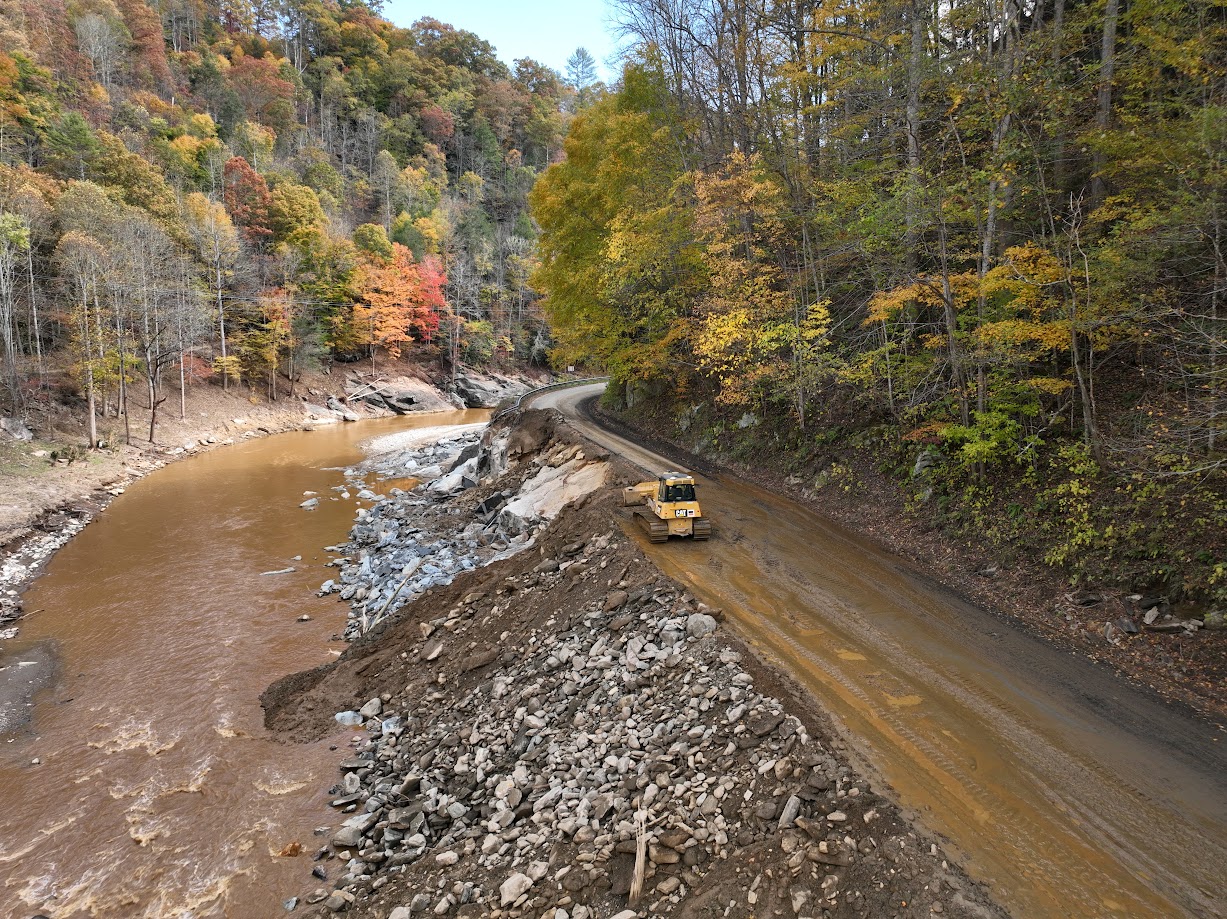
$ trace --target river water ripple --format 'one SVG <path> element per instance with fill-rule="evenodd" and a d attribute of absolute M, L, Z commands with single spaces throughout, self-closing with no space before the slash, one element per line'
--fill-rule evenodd
<path fill-rule="evenodd" d="M 274 678 L 332 660 L 344 645 L 329 639 L 345 627 L 345 606 L 312 593 L 331 573 L 322 547 L 344 541 L 355 511 L 355 502 L 335 498 L 342 467 L 361 458 L 360 440 L 407 428 L 482 421 L 489 413 L 472 411 L 383 420 L 273 436 L 183 460 L 135 483 L 58 555 L 24 599 L 29 616 L 18 639 L 0 645 L 0 675 L 54 652 L 62 679 L 39 695 L 30 726 L 0 737 L 0 915 L 16 919 L 41 912 L 52 917 L 267 917 L 283 914 L 282 901 L 308 887 L 314 828 L 330 821 L 324 790 L 338 774 L 328 739 L 305 747 L 280 745 L 264 731 L 258 696 Z M 307 490 L 319 493 L 321 506 L 312 512 L 299 508 Z M 296 842 L 304 854 L 281 857 Z M 264 575 L 291 566 L 293 573 Z"/>

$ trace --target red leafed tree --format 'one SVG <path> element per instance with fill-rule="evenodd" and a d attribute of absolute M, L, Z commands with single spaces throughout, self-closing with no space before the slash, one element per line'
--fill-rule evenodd
<path fill-rule="evenodd" d="M 447 306 L 444 294 L 447 278 L 441 263 L 435 256 L 427 256 L 418 266 L 421 283 L 421 302 L 426 311 L 418 316 L 418 335 L 426 343 L 432 342 L 440 324 L 441 315 L 446 312 Z"/>
<path fill-rule="evenodd" d="M 136 53 L 130 58 L 133 75 L 140 86 L 170 95 L 174 93 L 175 87 L 167 60 L 165 39 L 161 20 L 151 5 L 143 0 L 117 0 L 117 4 L 132 36 L 132 42 Z"/>
<path fill-rule="evenodd" d="M 449 147 L 455 132 L 455 123 L 452 115 L 437 105 L 431 105 L 421 110 L 419 117 L 423 134 L 433 143 L 442 148 Z"/>
<path fill-rule="evenodd" d="M 293 118 L 293 107 L 294 85 L 281 76 L 280 62 L 269 53 L 262 58 L 243 56 L 236 58 L 229 74 L 229 83 L 243 103 L 249 119 L 280 129 L 286 121 Z"/>
<path fill-rule="evenodd" d="M 413 263 L 411 251 L 399 244 L 393 244 L 393 256 L 386 264 L 367 262 L 361 269 L 359 283 L 362 299 L 354 308 L 354 324 L 364 342 L 372 348 L 381 347 L 396 358 L 404 345 L 415 340 L 430 341 L 439 327 L 439 312 L 444 306 L 442 290 L 445 279 L 437 263 L 431 260 L 420 265 Z"/>
<path fill-rule="evenodd" d="M 261 245 L 270 239 L 273 233 L 270 213 L 271 195 L 266 182 L 243 157 L 234 156 L 227 161 L 223 169 L 224 187 L 224 203 L 235 225 L 239 227 L 247 241 L 255 245 Z"/>

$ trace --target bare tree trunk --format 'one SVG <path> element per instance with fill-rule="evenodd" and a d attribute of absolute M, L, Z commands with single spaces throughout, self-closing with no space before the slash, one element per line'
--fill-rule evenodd
<path fill-rule="evenodd" d="M 82 290 L 81 318 L 82 350 L 86 356 L 85 367 L 89 439 L 89 449 L 95 449 L 98 445 L 98 440 L 96 416 L 96 401 L 93 368 L 93 354 L 90 330 L 90 312 L 88 295 L 83 285 Z"/>
<path fill-rule="evenodd" d="M 1052 50 L 1050 63 L 1054 82 L 1054 97 L 1062 84 L 1062 68 L 1064 55 L 1063 34 L 1065 7 L 1065 0 L 1054 0 L 1054 7 L 1052 25 Z M 1053 160 L 1053 186 L 1055 194 L 1061 195 L 1065 189 L 1067 170 L 1065 163 L 1066 138 L 1064 113 L 1060 112 L 1055 119 L 1057 125 L 1054 136 L 1052 156 Z"/>
<path fill-rule="evenodd" d="M 1080 350 L 1079 313 L 1077 290 L 1070 277 L 1070 303 L 1069 312 L 1071 355 L 1075 378 L 1081 404 L 1084 440 L 1095 460 L 1101 461 L 1100 448 L 1095 413 L 1093 385 L 1089 367 L 1084 368 Z M 1079 232 L 1075 225 L 1073 240 L 1083 263 L 1085 289 L 1088 295 L 1084 308 L 1089 314 L 1089 301 L 1092 282 L 1088 258 L 1082 247 Z M 1088 352 L 1094 346 L 1088 339 Z M 1072 253 L 1070 261 L 1072 267 Z"/>
<path fill-rule="evenodd" d="M 45 372 L 43 354 L 41 346 L 40 321 L 38 310 L 32 255 L 33 245 L 31 244 L 27 249 L 27 263 L 31 318 L 31 336 L 36 356 L 40 389 L 44 384 Z"/>
<path fill-rule="evenodd" d="M 179 365 L 180 391 L 180 419 L 185 421 L 186 415 L 186 388 L 185 353 L 182 332 L 180 334 Z"/>
<path fill-rule="evenodd" d="M 223 293 L 223 276 L 220 256 L 217 256 L 214 261 L 216 298 L 218 314 L 221 353 L 223 369 L 223 390 L 228 391 L 229 366 L 227 359 L 227 341 L 225 323 Z"/>
<path fill-rule="evenodd" d="M 1225 258 L 1222 234 L 1222 224 L 1216 204 L 1214 208 L 1214 228 L 1213 247 L 1215 258 L 1215 267 L 1211 298 L 1210 325 L 1208 338 L 1209 356 L 1209 372 L 1208 389 L 1209 393 L 1207 447 L 1208 452 L 1213 452 L 1216 446 L 1217 421 L 1219 406 L 1223 398 L 1222 388 L 1219 381 L 1219 364 L 1220 336 L 1222 332 L 1219 316 L 1222 293 L 1227 283 L 1227 258 Z"/>
<path fill-rule="evenodd" d="M 954 308 L 948 261 L 948 230 L 944 212 L 944 197 L 938 202 L 939 240 L 939 254 L 941 269 L 943 312 L 947 338 L 948 354 L 952 369 L 952 381 L 957 393 L 959 406 L 961 423 L 965 426 L 970 425 L 970 413 L 967 396 L 963 354 L 957 338 L 957 315 Z"/>
<path fill-rule="evenodd" d="M 125 330 L 123 326 L 121 311 L 121 298 L 116 296 L 113 306 L 113 313 L 115 326 L 116 344 L 118 351 L 118 390 L 117 417 L 122 416 L 124 421 L 125 437 L 125 444 L 131 445 L 131 437 L 127 395 L 127 355 L 125 341 Z"/>
<path fill-rule="evenodd" d="M 1096 120 L 1096 126 L 1102 136 L 1111 127 L 1115 59 L 1116 34 L 1119 15 L 1119 0 L 1107 0 L 1102 34 L 1101 63 Z M 1101 174 L 1106 165 L 1102 137 L 1093 159 L 1093 172 L 1091 194 L 1091 208 L 1093 209 L 1103 202 L 1107 186 Z"/>

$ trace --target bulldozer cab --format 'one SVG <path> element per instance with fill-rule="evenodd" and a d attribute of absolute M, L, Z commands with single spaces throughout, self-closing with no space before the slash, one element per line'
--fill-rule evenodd
<path fill-rule="evenodd" d="M 661 478 L 659 487 L 657 500 L 662 503 L 679 502 L 691 502 L 696 501 L 695 488 L 693 482 L 671 482 L 665 478 Z"/>

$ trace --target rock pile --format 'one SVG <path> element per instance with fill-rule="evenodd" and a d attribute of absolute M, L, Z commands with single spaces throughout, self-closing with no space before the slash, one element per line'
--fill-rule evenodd
<path fill-rule="evenodd" d="M 472 570 L 530 547 L 541 530 L 567 503 L 604 485 L 608 464 L 588 457 L 577 444 L 558 444 L 527 461 L 508 453 L 509 438 L 485 437 L 481 427 L 380 457 L 360 468 L 349 471 L 347 485 L 337 487 L 376 503 L 360 510 L 347 544 L 327 548 L 347 554 L 332 563 L 341 569 L 338 577 L 322 583 L 319 594 L 337 593 L 352 604 L 345 637 L 357 637 L 433 587 L 450 583 L 458 573 Z M 393 487 L 386 498 L 371 491 L 363 473 L 372 473 L 382 480 L 410 478 L 415 485 L 409 491 Z M 452 501 L 484 482 L 487 486 L 473 501 Z M 495 468 L 502 476 L 496 489 L 490 487 Z M 302 506 L 314 507 L 311 498 Z"/>
<path fill-rule="evenodd" d="M 419 623 L 420 639 L 399 653 L 404 667 L 422 678 L 422 693 L 386 693 L 337 718 L 364 727 L 331 804 L 348 815 L 331 836 L 327 853 L 346 860 L 333 890 L 318 889 L 305 900 L 338 912 L 374 899 L 395 878 L 395 910 L 371 915 L 551 916 L 557 919 L 613 916 L 633 901 L 629 916 L 674 914 L 713 871 L 726 876 L 731 863 L 753 851 L 758 868 L 722 904 L 743 917 L 784 903 L 786 916 L 821 916 L 846 905 L 857 915 L 881 895 L 872 873 L 890 879 L 892 861 L 903 851 L 940 877 L 943 862 L 891 819 L 881 819 L 881 801 L 776 698 L 758 690 L 739 653 L 722 642 L 713 614 L 661 578 L 636 587 L 628 583 L 575 607 L 564 597 L 579 583 L 597 584 L 617 536 L 611 533 L 571 545 L 500 587 L 507 599 L 471 593 L 444 614 Z M 505 604 L 529 602 L 536 595 L 550 595 L 558 611 L 513 643 L 475 648 L 468 633 L 496 629 Z M 464 691 L 445 676 L 449 670 L 473 685 Z"/>
<path fill-rule="evenodd" d="M 573 504 L 550 527 L 532 529 L 533 549 L 439 585 L 362 638 L 331 668 L 289 678 L 266 693 L 270 727 L 299 730 L 324 709 L 355 732 L 331 801 L 342 817 L 316 855 L 315 876 L 329 883 L 301 899 L 321 917 L 341 912 L 374 919 L 408 919 L 416 915 L 616 919 L 644 916 L 856 916 L 1001 915 L 840 758 L 820 715 L 796 697 L 762 685 L 785 686 L 719 627 L 719 615 L 663 577 L 609 521 L 615 512 L 612 488 L 593 498 Z M 487 500 L 495 487 L 523 495 L 525 484 L 578 458 L 577 445 L 549 439 L 535 453 L 505 432 L 494 432 L 475 456 L 479 470 L 518 466 L 517 473 L 462 492 L 465 515 Z M 381 598 L 403 564 L 398 553 L 420 523 L 420 490 L 391 498 L 359 535 L 372 587 Z"/>

